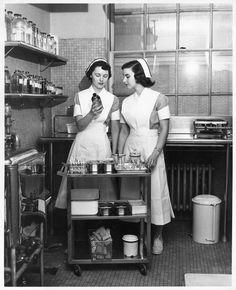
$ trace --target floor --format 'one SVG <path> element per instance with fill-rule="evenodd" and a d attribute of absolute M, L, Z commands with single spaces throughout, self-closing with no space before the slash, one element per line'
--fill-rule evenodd
<path fill-rule="evenodd" d="M 146 276 L 141 274 L 136 264 L 124 264 L 116 265 L 112 264 L 104 265 L 81 265 L 82 275 L 80 276 L 75 275 L 70 265 L 67 264 L 66 256 L 65 252 L 66 246 L 55 248 L 45 252 L 45 286 L 78 286 L 82 287 L 107 286 L 185 286 L 184 279 L 185 273 L 232 274 L 232 246 L 231 237 L 229 237 L 227 242 L 220 242 L 210 245 L 197 243 L 193 241 L 191 233 L 192 229 L 191 220 L 185 219 L 177 218 L 164 228 L 164 252 L 160 255 L 152 255 L 152 259 Z M 39 286 L 39 274 L 26 274 L 26 286 Z M 46 270 L 54 267 L 55 273 Z"/>

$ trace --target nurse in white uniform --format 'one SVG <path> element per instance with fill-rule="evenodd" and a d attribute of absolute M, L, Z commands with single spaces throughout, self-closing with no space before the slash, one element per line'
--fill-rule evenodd
<path fill-rule="evenodd" d="M 75 96 L 74 115 L 78 130 L 76 137 L 73 143 L 68 156 L 67 163 L 73 163 L 77 161 L 103 160 L 112 157 L 112 153 L 117 153 L 117 146 L 119 131 L 119 121 L 120 117 L 119 102 L 118 98 L 106 90 L 105 86 L 108 80 L 111 76 L 111 67 L 104 58 L 96 58 L 89 65 L 85 73 L 91 82 L 91 86 L 87 89 L 77 93 Z M 113 186 L 112 181 L 100 179 L 88 179 L 85 178 L 79 182 L 78 188 L 90 188 L 95 187 L 100 189 L 100 199 L 105 200 L 112 200 L 117 199 L 117 189 Z M 67 178 L 64 176 L 61 183 L 55 206 L 57 208 L 65 209 L 67 206 Z M 93 92 L 100 96 L 102 105 L 98 105 L 92 102 Z M 107 126 L 111 120 L 112 146 L 112 150 L 107 134 Z"/>
<path fill-rule="evenodd" d="M 174 215 L 171 205 L 167 181 L 163 149 L 168 134 L 170 113 L 169 111 L 168 100 L 166 96 L 160 93 L 155 91 L 150 88 L 154 83 L 151 79 L 151 74 L 147 62 L 143 59 L 138 59 L 124 64 L 122 67 L 123 73 L 123 83 L 130 89 L 134 89 L 135 93 L 124 99 L 121 112 L 121 127 L 118 145 L 118 149 L 119 153 L 126 153 L 126 159 L 131 151 L 140 152 L 142 160 L 151 170 L 151 216 L 152 230 L 154 230 L 152 254 L 161 254 L 163 250 L 163 240 L 162 233 L 163 225 L 169 223 Z M 138 182 L 134 184 L 134 180 L 129 180 L 126 178 L 122 180 L 121 189 L 121 199 L 133 199 L 138 197 L 139 193 Z"/>

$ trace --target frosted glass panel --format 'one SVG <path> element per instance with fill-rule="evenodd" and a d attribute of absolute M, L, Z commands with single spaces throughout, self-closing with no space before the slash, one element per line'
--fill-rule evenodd
<path fill-rule="evenodd" d="M 162 93 L 167 94 L 174 94 L 175 92 L 175 54 L 173 53 L 158 53 L 160 54 L 151 55 L 151 54 L 146 56 L 146 58 L 150 67 L 152 74 L 152 78 L 155 82 L 155 84 L 152 88 Z"/>
<path fill-rule="evenodd" d="M 180 13 L 180 47 L 182 47 L 188 49 L 198 49 L 209 48 L 209 13 L 207 12 L 194 12 L 189 13 L 185 12 L 187 13 Z"/>
<path fill-rule="evenodd" d="M 185 116 L 191 115 L 189 116 L 198 115 L 208 115 L 209 111 L 208 110 L 209 107 L 208 102 L 208 96 L 179 96 L 178 99 L 178 115 L 187 115 Z"/>
<path fill-rule="evenodd" d="M 212 58 L 212 91 L 215 93 L 228 93 L 232 92 L 232 59 L 231 52 L 214 52 Z"/>
<path fill-rule="evenodd" d="M 176 14 L 171 13 L 173 14 L 158 14 L 160 15 L 152 14 L 148 15 L 147 25 L 147 30 L 146 34 L 147 38 L 147 49 L 154 50 L 152 49 L 159 50 L 174 50 L 176 47 Z"/>
<path fill-rule="evenodd" d="M 179 78 L 178 82 L 179 84 L 179 88 L 178 93 L 181 94 L 185 93 L 188 94 L 208 94 L 208 53 L 201 52 L 203 53 L 184 53 L 179 56 L 179 69 L 178 67 Z"/>
<path fill-rule="evenodd" d="M 233 42 L 232 33 L 232 13 L 230 12 L 214 12 L 213 17 L 213 48 L 232 48 L 232 40 Z"/>
<path fill-rule="evenodd" d="M 114 28 L 115 42 L 115 50 L 119 51 L 122 50 L 133 50 L 131 51 L 137 50 L 141 50 L 143 47 L 143 16 L 141 15 L 137 15 L 135 16 L 115 16 L 115 24 Z"/>
<path fill-rule="evenodd" d="M 223 95 L 225 96 L 212 96 L 212 114 L 215 115 L 232 115 L 232 96 L 227 96 Z"/>
<path fill-rule="evenodd" d="M 173 115 L 175 115 L 175 111 L 176 101 L 175 96 L 168 96 L 169 106 L 170 110 L 170 114 Z"/>

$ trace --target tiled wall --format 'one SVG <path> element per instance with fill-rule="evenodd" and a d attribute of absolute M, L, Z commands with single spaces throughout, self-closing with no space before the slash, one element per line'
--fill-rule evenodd
<path fill-rule="evenodd" d="M 63 88 L 64 94 L 68 96 L 68 100 L 64 103 L 57 106 L 53 108 L 53 115 L 66 114 L 66 110 L 68 106 L 73 105 L 75 93 L 88 87 L 90 83 L 85 75 L 85 71 L 89 63 L 96 57 L 106 57 L 106 43 L 104 38 L 92 39 L 77 39 L 60 39 L 59 47 L 60 55 L 68 59 L 67 65 L 54 68 L 52 68 L 51 72 L 51 76 L 52 80 L 56 85 L 60 84 Z"/>

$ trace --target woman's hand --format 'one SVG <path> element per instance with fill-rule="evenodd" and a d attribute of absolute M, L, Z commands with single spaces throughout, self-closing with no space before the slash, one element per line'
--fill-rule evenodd
<path fill-rule="evenodd" d="M 92 116 L 98 116 L 103 110 L 103 105 L 99 105 L 95 102 L 93 102 L 92 105 L 90 112 L 94 115 Z"/>
<path fill-rule="evenodd" d="M 146 166 L 150 169 L 151 169 L 156 166 L 158 157 L 160 153 L 160 150 L 157 150 L 156 147 L 148 158 L 146 162 Z"/>

